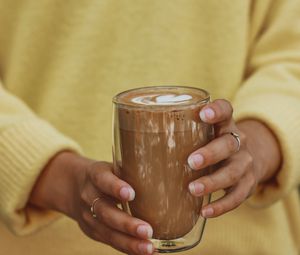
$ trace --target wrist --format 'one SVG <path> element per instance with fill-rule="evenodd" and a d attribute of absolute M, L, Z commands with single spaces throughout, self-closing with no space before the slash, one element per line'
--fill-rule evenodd
<path fill-rule="evenodd" d="M 256 120 L 245 120 L 238 123 L 237 126 L 247 137 L 246 142 L 246 146 L 248 150 L 252 155 L 254 159 L 254 166 L 257 171 L 258 181 L 260 183 L 265 182 L 271 180 L 275 176 L 278 171 L 280 167 L 281 161 L 281 156 L 280 147 L 275 135 L 273 133 L 268 127 L 261 122 Z"/>

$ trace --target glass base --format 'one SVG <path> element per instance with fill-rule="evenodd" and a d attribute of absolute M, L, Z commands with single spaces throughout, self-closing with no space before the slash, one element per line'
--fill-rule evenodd
<path fill-rule="evenodd" d="M 157 253 L 172 253 L 184 251 L 188 250 L 198 245 L 200 241 L 200 240 L 193 244 L 194 245 L 186 246 L 185 241 L 185 239 L 179 238 L 180 239 L 170 240 L 163 240 L 151 239 L 152 243 L 153 243 Z"/>
<path fill-rule="evenodd" d="M 156 252 L 161 253 L 172 253 L 184 251 L 188 250 L 198 245 L 201 241 L 205 226 L 206 220 L 206 219 L 200 216 L 197 223 L 194 227 L 189 233 L 184 236 L 180 238 L 170 240 L 150 239 L 150 240 L 153 244 L 156 251 Z"/>

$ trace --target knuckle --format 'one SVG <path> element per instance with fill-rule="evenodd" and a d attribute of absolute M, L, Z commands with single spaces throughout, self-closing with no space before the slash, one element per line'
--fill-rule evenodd
<path fill-rule="evenodd" d="M 228 172 L 228 177 L 230 184 L 234 184 L 238 182 L 240 178 L 239 177 L 238 173 L 237 173 L 236 169 L 230 168 L 230 170 Z"/>
<path fill-rule="evenodd" d="M 88 194 L 87 196 L 86 192 L 81 192 L 80 195 L 81 202 L 82 200 L 84 203 L 85 204 L 89 204 L 88 198 Z"/>
<path fill-rule="evenodd" d="M 238 131 L 239 136 L 241 143 L 242 144 L 246 144 L 247 140 L 247 137 L 245 133 L 240 131 Z"/>
<path fill-rule="evenodd" d="M 110 214 L 103 208 L 100 209 L 102 210 L 99 210 L 97 215 L 100 221 L 104 222 L 105 223 L 109 222 L 110 216 Z"/>
<path fill-rule="evenodd" d="M 233 201 L 232 205 L 233 204 L 232 208 L 235 208 L 239 206 L 244 200 L 246 196 L 245 197 L 245 192 L 237 192 L 236 196 L 234 197 Z"/>
<path fill-rule="evenodd" d="M 236 208 L 240 205 L 241 202 L 237 199 L 237 197 L 235 197 L 235 198 L 230 200 L 230 201 L 227 202 L 226 206 L 223 207 L 222 213 L 225 213 L 230 211 Z"/>
<path fill-rule="evenodd" d="M 215 102 L 214 103 L 220 108 L 223 108 L 224 107 L 224 103 L 226 103 L 226 100 L 224 99 L 217 99 L 213 101 Z"/>
<path fill-rule="evenodd" d="M 218 99 L 214 101 L 213 104 L 214 107 L 213 107 L 215 111 L 218 118 L 223 115 L 223 113 L 222 100 L 220 99 Z"/>
<path fill-rule="evenodd" d="M 252 194 L 256 193 L 255 192 L 257 187 L 257 181 L 255 180 L 253 185 L 251 187 L 247 196 L 248 199 Z"/>
<path fill-rule="evenodd" d="M 208 175 L 204 177 L 202 177 L 201 182 L 202 183 L 204 184 L 205 188 L 205 192 L 209 192 L 213 190 L 214 185 L 215 185 L 213 176 L 209 175 Z"/>
<path fill-rule="evenodd" d="M 232 153 L 236 151 L 237 149 L 237 145 L 238 147 L 236 139 L 231 135 L 227 135 L 226 144 L 226 146 L 230 153 Z"/>
<path fill-rule="evenodd" d="M 228 108 L 228 112 L 231 117 L 233 114 L 233 108 L 230 102 L 228 100 L 227 102 Z"/>
<path fill-rule="evenodd" d="M 213 161 L 214 153 L 210 150 L 206 148 L 203 148 L 201 151 L 201 153 L 203 156 L 204 157 L 205 165 L 207 165 L 211 162 Z"/>
<path fill-rule="evenodd" d="M 236 192 L 236 194 L 233 201 L 234 201 L 233 204 L 233 208 L 235 208 L 239 206 L 247 197 L 248 193 L 246 189 L 244 189 L 238 192 Z"/>
<path fill-rule="evenodd" d="M 101 187 L 102 184 L 104 180 L 107 180 L 112 173 L 111 169 L 107 167 L 105 163 L 95 162 L 90 166 L 89 175 L 90 179 L 97 187 Z"/>
<path fill-rule="evenodd" d="M 222 214 L 227 211 L 225 209 L 225 208 L 223 204 L 224 203 L 217 203 L 213 206 L 214 212 L 214 214 L 217 216 Z"/>
<path fill-rule="evenodd" d="M 97 171 L 93 170 L 90 172 L 90 178 L 93 184 L 94 183 L 97 187 L 100 183 L 100 179 L 101 181 L 102 175 L 103 175 L 101 171 Z"/>
<path fill-rule="evenodd" d="M 123 187 L 121 186 L 124 186 L 122 181 L 121 181 L 117 179 L 113 179 L 115 180 L 111 182 L 110 187 L 111 192 L 113 193 L 115 197 L 119 197 L 119 193 L 121 188 Z"/>
<path fill-rule="evenodd" d="M 82 218 L 85 222 L 90 223 L 91 219 L 91 213 L 87 211 L 83 211 L 82 214 Z"/>
<path fill-rule="evenodd" d="M 231 116 L 233 113 L 233 109 L 231 104 L 228 100 L 224 99 L 219 99 L 215 100 L 215 102 L 218 107 L 219 111 L 222 115 L 229 116 L 227 115 Z"/>
<path fill-rule="evenodd" d="M 247 199 L 253 195 L 255 193 L 256 187 L 252 187 L 249 191 L 246 197 L 246 199 Z"/>
<path fill-rule="evenodd" d="M 209 175 L 207 176 L 203 176 L 199 179 L 195 181 L 195 183 L 199 183 L 204 185 L 204 190 L 200 192 L 201 195 L 204 194 L 210 193 L 215 191 L 216 190 L 215 185 L 213 179 L 214 178 Z"/>
<path fill-rule="evenodd" d="M 256 187 L 257 183 L 257 181 L 253 173 L 251 173 L 249 177 L 249 181 L 248 182 L 251 189 L 254 187 Z"/>
<path fill-rule="evenodd" d="M 128 219 L 124 219 L 122 223 L 121 224 L 122 229 L 127 233 L 134 233 L 133 228 L 131 223 Z"/>
<path fill-rule="evenodd" d="M 245 162 L 247 167 L 248 165 L 248 167 L 253 165 L 253 160 L 254 162 L 253 156 L 249 153 L 248 152 L 245 156 Z"/>

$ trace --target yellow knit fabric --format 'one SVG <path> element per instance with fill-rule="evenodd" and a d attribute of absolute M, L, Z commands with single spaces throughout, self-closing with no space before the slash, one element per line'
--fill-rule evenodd
<path fill-rule="evenodd" d="M 202 241 L 197 247 L 181 254 L 233 254 L 244 255 L 252 254 L 291 255 L 300 253 L 300 204 L 297 186 L 300 182 L 300 14 L 300 2 L 296 0 L 264 0 L 260 1 L 222 0 L 150 0 L 90 0 L 86 1 L 66 0 L 39 0 L 15 1 L 0 0 L 0 238 L 0 254 L 60 255 L 103 254 L 113 255 L 120 253 L 107 246 L 90 240 L 81 233 L 75 222 L 63 217 L 49 225 L 56 217 L 54 212 L 40 211 L 27 205 L 30 192 L 38 176 L 48 160 L 61 150 L 69 149 L 99 160 L 111 160 L 111 98 L 118 92 L 139 86 L 179 84 L 200 87 L 210 91 L 213 98 L 225 98 L 233 102 L 236 120 L 249 118 L 262 120 L 276 134 L 283 154 L 283 164 L 278 174 L 276 184 L 260 187 L 254 196 L 237 209 L 223 216 L 209 220 Z M 17 237 L 12 232 L 23 236 Z"/>

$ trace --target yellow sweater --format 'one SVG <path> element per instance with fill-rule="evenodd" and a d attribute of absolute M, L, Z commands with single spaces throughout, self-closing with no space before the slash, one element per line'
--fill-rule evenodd
<path fill-rule="evenodd" d="M 296 0 L 259 1 L 225 0 L 150 0 L 131 1 L 127 0 L 37 0 L 0 0 L 0 223 L 0 254 L 20 255 L 83 254 L 121 254 L 107 246 L 90 240 L 81 233 L 75 222 L 63 217 L 52 223 L 55 217 L 52 212 L 39 211 L 27 205 L 28 197 L 37 177 L 49 159 L 58 152 L 65 149 L 83 152 L 87 156 L 100 160 L 111 160 L 111 99 L 116 93 L 126 89 L 147 85 L 162 85 L 177 84 L 201 87 L 211 92 L 213 98 L 225 98 L 233 101 L 236 119 L 251 118 L 258 119 L 267 124 L 278 137 L 283 155 L 283 163 L 275 183 L 260 188 L 254 196 L 237 209 L 223 216 L 208 221 L 203 240 L 197 247 L 182 254 L 208 255 L 225 254 L 251 255 L 256 254 L 291 255 L 300 253 L 300 205 L 297 186 L 300 182 L 300 17 L 300 2 Z"/>

